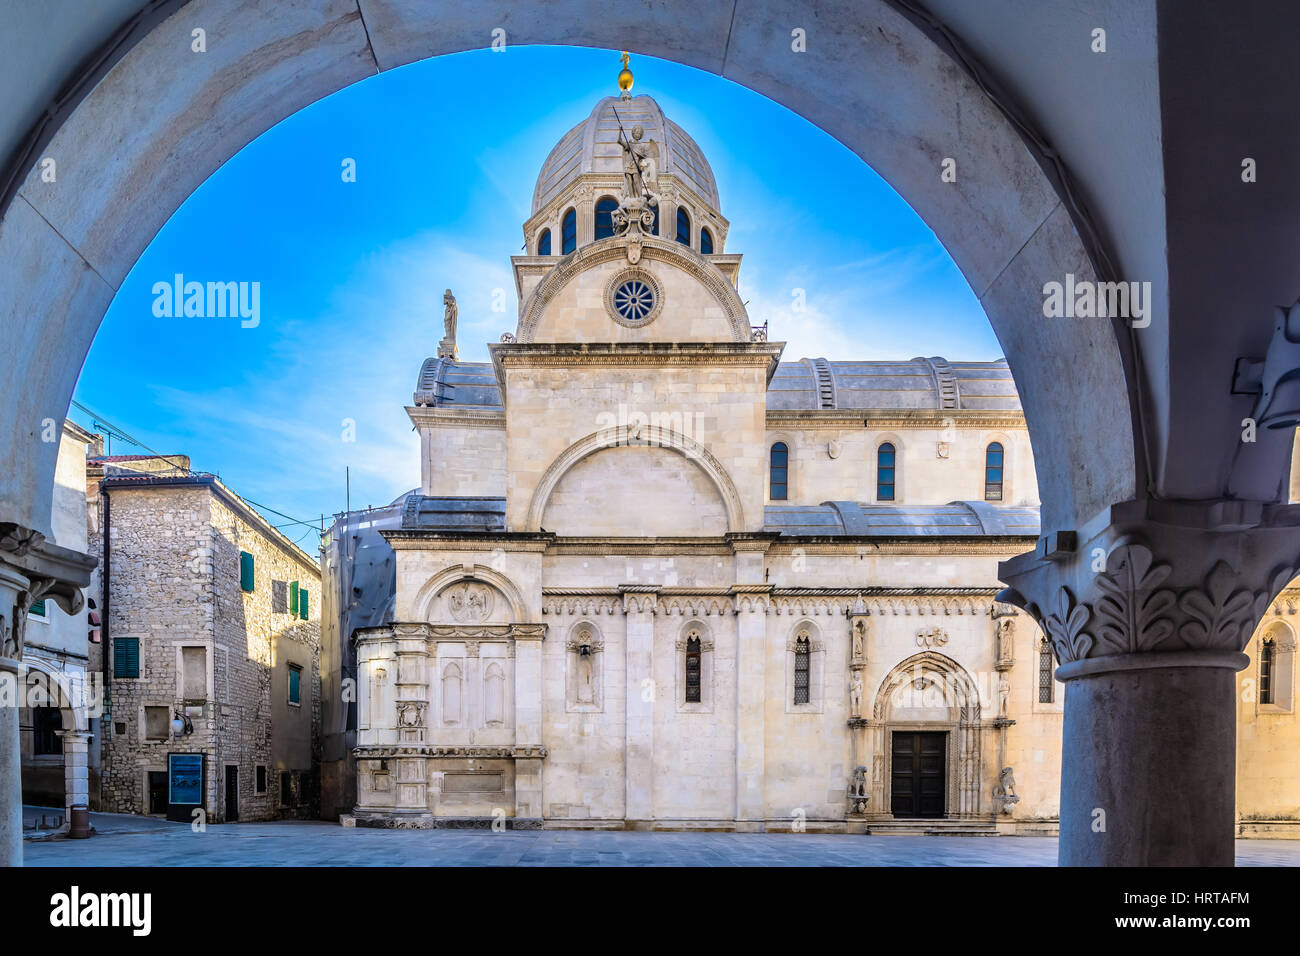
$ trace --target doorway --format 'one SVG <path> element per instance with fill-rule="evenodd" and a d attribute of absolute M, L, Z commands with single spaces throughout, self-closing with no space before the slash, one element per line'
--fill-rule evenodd
<path fill-rule="evenodd" d="M 168 810 L 168 777 L 166 771 L 148 771 L 148 814 L 166 814 Z"/>
<path fill-rule="evenodd" d="M 896 732 L 892 732 L 891 813 L 897 818 L 942 818 L 946 810 L 946 732 Z"/>
<path fill-rule="evenodd" d="M 225 822 L 233 822 L 239 820 L 238 807 L 238 765 L 226 765 L 225 770 Z"/>

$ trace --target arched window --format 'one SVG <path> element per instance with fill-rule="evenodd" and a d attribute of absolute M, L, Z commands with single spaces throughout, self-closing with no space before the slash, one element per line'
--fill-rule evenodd
<path fill-rule="evenodd" d="M 794 704 L 806 704 L 810 702 L 810 641 L 806 635 L 801 635 L 796 639 L 794 670 Z"/>
<path fill-rule="evenodd" d="M 617 201 L 611 197 L 603 197 L 597 203 L 595 209 L 595 240 L 612 237 L 614 233 L 613 213 L 617 207 Z"/>
<path fill-rule="evenodd" d="M 676 241 L 687 246 L 691 245 L 690 226 L 690 217 L 685 208 L 679 206 L 677 210 L 676 223 Z"/>
<path fill-rule="evenodd" d="M 1264 638 L 1261 644 L 1259 663 L 1259 703 L 1264 704 L 1271 704 L 1275 702 L 1275 680 L 1276 646 L 1273 636 L 1269 635 Z"/>
<path fill-rule="evenodd" d="M 538 241 L 536 254 L 539 256 L 549 256 L 551 253 L 551 234 L 549 229 L 544 229 L 540 235 Z"/>
<path fill-rule="evenodd" d="M 577 227 L 576 210 L 571 208 L 564 215 L 562 221 L 562 236 L 561 247 L 563 256 L 576 250 L 576 233 Z"/>
<path fill-rule="evenodd" d="M 771 500 L 786 500 L 788 496 L 788 447 L 783 441 L 772 444 L 770 455 L 770 483 L 769 496 Z"/>
<path fill-rule="evenodd" d="M 705 255 L 711 255 L 713 252 L 713 239 L 710 231 L 706 228 L 702 228 L 700 240 L 700 252 Z"/>
<path fill-rule="evenodd" d="M 894 444 L 886 442 L 878 446 L 877 458 L 877 501 L 895 501 L 896 450 Z"/>
<path fill-rule="evenodd" d="M 1000 501 L 1003 497 L 1003 489 L 1004 455 L 1002 443 L 994 442 L 988 445 L 986 451 L 985 482 L 985 500 L 994 501 Z"/>
<path fill-rule="evenodd" d="M 1038 650 L 1038 703 L 1052 703 L 1054 698 L 1053 661 L 1051 646 L 1048 640 L 1045 636 L 1040 642 Z"/>
<path fill-rule="evenodd" d="M 701 703 L 701 641 L 698 635 L 693 634 L 686 640 L 685 661 L 685 703 Z"/>

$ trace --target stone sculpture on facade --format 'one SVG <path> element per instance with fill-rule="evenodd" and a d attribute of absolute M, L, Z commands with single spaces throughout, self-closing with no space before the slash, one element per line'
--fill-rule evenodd
<path fill-rule="evenodd" d="M 437 357 L 455 360 L 457 358 L 456 329 L 458 314 L 458 308 L 456 300 L 451 290 L 447 289 L 444 295 L 444 337 L 441 341 L 438 348 Z"/>
<path fill-rule="evenodd" d="M 862 717 L 862 706 L 864 690 L 864 684 L 860 672 L 855 672 L 851 680 L 850 689 L 850 715 L 855 718 Z"/>
<path fill-rule="evenodd" d="M 1001 770 L 998 784 L 994 786 L 994 796 L 1000 801 L 1002 814 L 1010 815 L 1020 799 L 1015 790 L 1015 784 L 1013 768 L 1008 766 Z"/>

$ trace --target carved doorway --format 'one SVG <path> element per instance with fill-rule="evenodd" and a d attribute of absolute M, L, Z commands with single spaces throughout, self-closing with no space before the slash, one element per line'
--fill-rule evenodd
<path fill-rule="evenodd" d="M 947 734 L 943 732 L 896 732 L 891 733 L 891 812 L 895 818 L 940 818 L 945 816 L 947 780 L 946 755 Z"/>

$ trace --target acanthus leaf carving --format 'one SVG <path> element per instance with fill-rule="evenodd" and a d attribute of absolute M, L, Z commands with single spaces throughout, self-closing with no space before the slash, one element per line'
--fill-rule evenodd
<path fill-rule="evenodd" d="M 1056 607 L 1043 616 L 1032 606 L 1027 608 L 1036 617 L 1040 618 L 1052 644 L 1059 662 L 1063 663 L 1087 657 L 1094 644 L 1093 638 L 1083 630 L 1091 617 L 1091 610 L 1084 604 L 1076 604 L 1074 596 L 1068 587 L 1061 586 L 1056 595 Z"/>
<path fill-rule="evenodd" d="M 1159 587 L 1173 570 L 1169 564 L 1153 564 L 1153 554 L 1145 545 L 1130 543 L 1114 549 L 1109 556 L 1106 571 L 1097 575 L 1096 586 L 1102 593 L 1093 610 L 1099 622 L 1096 632 L 1097 646 L 1111 653 L 1119 654 L 1153 650 L 1161 645 L 1175 630 L 1174 622 L 1167 614 L 1177 603 L 1174 590 Z"/>
<path fill-rule="evenodd" d="M 1178 607 L 1189 617 L 1179 627 L 1179 636 L 1190 649 L 1244 648 L 1253 630 L 1255 617 L 1256 595 L 1244 588 L 1232 590 L 1236 575 L 1229 565 L 1221 559 L 1207 576 L 1205 589 L 1185 591 L 1179 598 Z"/>

